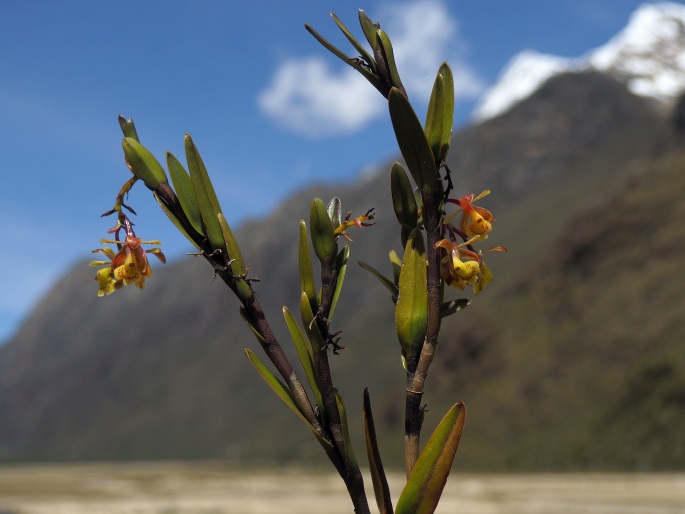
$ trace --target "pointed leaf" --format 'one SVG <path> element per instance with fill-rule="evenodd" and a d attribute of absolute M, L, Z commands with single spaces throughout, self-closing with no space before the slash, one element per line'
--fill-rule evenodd
<path fill-rule="evenodd" d="M 418 213 L 413 188 L 403 167 L 399 162 L 395 162 L 391 169 L 391 192 L 394 210 L 396 217 L 401 225 L 406 225 L 412 229 L 416 226 L 418 218 Z"/>
<path fill-rule="evenodd" d="M 183 211 L 193 227 L 197 232 L 203 235 L 201 214 L 197 203 L 195 194 L 189 174 L 175 156 L 167 151 L 167 165 L 176 194 L 182 207 Z"/>
<path fill-rule="evenodd" d="M 373 275 L 390 291 L 392 296 L 393 302 L 396 302 L 399 294 L 399 288 L 394 282 L 387 278 L 374 268 L 368 264 L 358 260 L 358 264 L 364 269 L 368 271 Z"/>
<path fill-rule="evenodd" d="M 190 236 L 176 216 L 159 197 L 156 192 L 153 192 L 153 196 L 163 211 L 172 222 L 183 235 L 200 251 L 200 248 L 194 239 Z"/>
<path fill-rule="evenodd" d="M 283 307 L 283 312 L 286 323 L 295 347 L 313 393 L 318 407 L 319 414 L 322 418 L 324 426 L 326 425 L 325 419 L 326 415 L 320 381 L 315 369 L 311 347 L 305 335 L 287 307 Z"/>
<path fill-rule="evenodd" d="M 243 277 L 247 273 L 247 269 L 245 265 L 239 248 L 231 230 L 225 218 L 222 213 L 218 213 L 217 218 L 222 232 L 222 236 L 225 242 L 225 246 L 224 250 L 228 258 L 230 272 L 237 277 Z M 247 280 L 243 278 L 235 278 L 236 292 L 241 300 L 246 300 L 250 298 L 253 293 L 252 289 Z"/>
<path fill-rule="evenodd" d="M 395 250 L 391 250 L 389 253 L 389 258 L 393 271 L 393 277 L 395 285 L 399 284 L 399 274 L 400 276 L 402 262 Z M 405 244 L 406 247 L 406 241 Z"/>
<path fill-rule="evenodd" d="M 386 64 L 389 79 L 391 86 L 398 89 L 406 98 L 406 92 L 402 83 L 397 69 L 392 46 L 390 39 L 386 33 L 381 29 L 377 29 L 377 37 L 383 54 L 383 58 Z M 380 72 L 380 64 L 376 63 L 379 67 L 379 74 Z"/>
<path fill-rule="evenodd" d="M 341 293 L 342 287 L 346 273 L 347 266 L 350 250 L 350 246 L 345 246 L 339 253 L 336 262 L 336 283 L 327 319 L 332 322 L 334 311 Z"/>
<path fill-rule="evenodd" d="M 373 50 L 377 42 L 376 32 L 379 28 L 379 24 L 374 23 L 362 9 L 359 9 L 359 21 L 363 32 L 369 44 Z"/>
<path fill-rule="evenodd" d="M 463 403 L 457 403 L 449 410 L 432 435 L 419 457 L 409 476 L 406 484 L 399 498 L 395 514 L 432 514 L 437 507 L 454 459 L 464 427 L 465 417 L 465 408 Z"/>
<path fill-rule="evenodd" d="M 330 262 L 337 256 L 337 246 L 333 226 L 327 210 L 321 199 L 317 198 L 312 203 L 310 210 L 310 234 L 315 253 L 320 260 Z"/>
<path fill-rule="evenodd" d="M 344 459 L 347 465 L 347 469 L 357 469 L 358 465 L 350 435 L 349 427 L 346 413 L 346 409 L 342 397 L 336 389 L 335 394 L 336 400 L 342 426 L 344 441 Z"/>
<path fill-rule="evenodd" d="M 380 92 L 386 96 L 387 96 L 387 88 L 384 89 L 384 85 L 373 69 L 368 69 L 359 63 L 358 59 L 352 58 L 349 57 L 325 39 L 315 30 L 307 24 L 305 24 L 305 28 L 311 34 L 327 49 L 346 63 L 355 69 L 375 87 Z"/>
<path fill-rule="evenodd" d="M 330 220 L 333 227 L 334 231 L 341 225 L 342 221 L 342 212 L 341 201 L 338 197 L 334 197 L 329 203 L 327 207 L 327 212 Z"/>
<path fill-rule="evenodd" d="M 143 181 L 148 188 L 153 191 L 158 188 L 161 183 L 167 183 L 167 178 L 163 168 L 150 151 L 133 138 L 128 137 L 124 137 L 122 143 L 123 148 L 127 165 L 134 174 L 136 176 Z"/>
<path fill-rule="evenodd" d="M 328 451 L 333 450 L 333 445 L 321 435 L 302 413 L 292 397 L 291 393 L 281 381 L 261 362 L 251 350 L 245 349 L 244 351 L 248 359 L 267 384 L 286 405 L 303 421 L 312 432 L 323 447 Z"/>
<path fill-rule="evenodd" d="M 395 321 L 398 338 L 409 365 L 414 364 L 420 353 L 425 338 L 428 316 L 427 285 L 427 267 L 425 247 L 422 233 L 417 227 L 411 234 L 406 245 L 399 280 L 399 294 L 396 306 Z"/>
<path fill-rule="evenodd" d="M 268 344 L 264 338 L 257 330 L 253 325 L 247 312 L 243 306 L 240 306 L 240 314 L 243 320 L 248 326 L 251 331 L 262 347 L 266 347 Z"/>
<path fill-rule="evenodd" d="M 398 89 L 392 89 L 388 97 L 390 116 L 397 141 L 404 159 L 414 180 L 423 193 L 436 195 L 442 193 L 442 187 L 432 150 L 427 140 L 422 126 L 408 100 Z"/>
<path fill-rule="evenodd" d="M 196 147 L 190 136 L 186 134 L 184 141 L 185 153 L 192 184 L 205 229 L 201 232 L 205 234 L 213 250 L 225 251 L 226 242 L 223 237 L 221 227 L 217 217 L 221 210 L 216 194 L 207 172 L 206 168 Z"/>
<path fill-rule="evenodd" d="M 440 162 L 446 159 L 451 140 L 454 114 L 454 87 L 452 73 L 447 63 L 443 63 L 436 78 L 429 104 L 425 126 L 425 133 L 430 145 L 436 162 Z"/>
<path fill-rule="evenodd" d="M 308 236 L 307 232 L 306 223 L 302 220 L 299 227 L 298 253 L 300 285 L 301 292 L 305 293 L 310 302 L 311 310 L 315 312 L 318 310 L 318 305 L 316 289 L 310 253 Z"/>
<path fill-rule="evenodd" d="M 375 73 L 375 63 L 370 55 L 365 48 L 361 45 L 340 20 L 334 13 L 330 13 L 331 16 L 336 24 L 353 46 L 360 55 L 364 61 L 371 69 L 371 71 Z M 364 26 L 362 23 L 362 29 Z"/>
<path fill-rule="evenodd" d="M 458 299 L 443 303 L 440 306 L 440 317 L 446 317 L 450 315 L 467 307 L 471 302 L 471 300 L 464 298 L 460 298 L 462 299 Z"/>
<path fill-rule="evenodd" d="M 125 119 L 123 116 L 119 115 L 118 120 L 124 136 L 131 138 L 139 142 L 139 138 L 133 121 L 132 119 Z"/>
<path fill-rule="evenodd" d="M 391 497 L 378 446 L 372 412 L 368 388 L 364 389 L 363 418 L 367 453 L 374 491 L 377 505 L 381 514 L 392 514 L 393 512 Z"/>
<path fill-rule="evenodd" d="M 320 331 L 316 322 L 315 317 L 308 300 L 306 294 L 302 293 L 300 301 L 301 315 L 304 327 L 312 349 L 313 355 L 317 355 L 325 348 L 326 343 Z"/>

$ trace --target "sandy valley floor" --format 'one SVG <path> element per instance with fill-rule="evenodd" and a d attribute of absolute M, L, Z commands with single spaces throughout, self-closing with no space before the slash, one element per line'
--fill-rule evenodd
<path fill-rule="evenodd" d="M 336 475 L 298 469 L 251 471 L 244 478 L 237 470 L 215 463 L 129 463 L 125 464 L 23 465 L 0 467 L 0 514 L 294 514 L 351 514 L 352 510 L 342 483 Z M 555 474 L 533 475 L 464 475 L 456 473 L 451 476 L 437 512 L 467 514 L 685 514 L 685 474 Z M 398 497 L 404 478 L 398 474 L 390 477 L 392 494 Z M 369 484 L 366 491 L 373 496 Z"/>

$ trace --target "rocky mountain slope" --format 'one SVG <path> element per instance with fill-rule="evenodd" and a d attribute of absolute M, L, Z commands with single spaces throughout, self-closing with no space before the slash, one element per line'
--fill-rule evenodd
<path fill-rule="evenodd" d="M 426 430 L 431 430 L 448 404 L 466 399 L 469 411 L 468 426 L 458 460 L 461 469 L 669 468 L 685 462 L 679 428 L 685 420 L 682 404 L 685 327 L 681 279 L 677 271 L 684 239 L 681 226 L 684 158 L 670 124 L 649 103 L 607 76 L 590 72 L 558 75 L 505 114 L 456 133 L 449 158 L 458 191 L 477 193 L 487 187 L 494 192 L 483 202 L 498 218 L 491 240 L 510 249 L 490 259 L 497 280 L 470 307 L 445 322 L 435 366 L 428 380 Z M 269 392 L 242 356 L 243 346 L 258 347 L 237 314 L 237 304 L 201 259 L 190 258 L 156 269 L 144 292 L 129 288 L 97 300 L 92 269 L 79 265 L 43 300 L 15 338 L 0 350 L 0 459 L 12 460 L 216 457 L 243 460 L 298 459 L 321 452 L 306 430 Z M 257 287 L 268 314 L 285 344 L 279 307 L 297 305 L 296 239 L 298 219 L 306 218 L 312 197 L 341 196 L 344 207 L 360 212 L 375 205 L 379 224 L 355 235 L 351 256 L 386 270 L 388 249 L 399 249 L 396 224 L 390 204 L 388 166 L 381 166 L 378 172 L 341 187 L 315 186 L 292 197 L 267 218 L 248 223 L 237 232 L 244 254 L 262 283 Z M 404 382 L 392 320 L 392 305 L 385 290 L 360 269 L 351 268 L 333 326 L 344 331 L 345 352 L 333 359 L 333 370 L 357 428 L 363 386 L 370 386 L 384 452 L 390 465 L 400 466 Z"/>

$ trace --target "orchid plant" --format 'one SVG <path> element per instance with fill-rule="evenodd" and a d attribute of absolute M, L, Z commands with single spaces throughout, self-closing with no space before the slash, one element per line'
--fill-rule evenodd
<path fill-rule="evenodd" d="M 402 255 L 389 251 L 392 276 L 388 277 L 367 264 L 359 262 L 388 289 L 395 311 L 395 323 L 407 385 L 405 393 L 405 466 L 407 481 L 394 508 L 378 446 L 368 389 L 364 391 L 363 421 L 369 467 L 378 508 L 381 513 L 432 513 L 436 509 L 454 459 L 464 427 L 465 406 L 458 402 L 448 411 L 421 451 L 420 438 L 424 416 L 422 401 L 424 386 L 438 343 L 442 319 L 468 306 L 470 299 L 447 299 L 447 290 L 471 288 L 478 295 L 493 278 L 483 259 L 488 251 L 506 251 L 501 246 L 483 250 L 477 248 L 490 234 L 495 219 L 490 211 L 474 204 L 490 192 L 453 198 L 454 182 L 447 161 L 454 115 L 454 88 L 451 68 L 445 63 L 438 69 L 424 125 L 419 121 L 400 79 L 389 36 L 360 9 L 359 22 L 372 51 L 368 52 L 333 13 L 333 19 L 359 55 L 349 58 L 308 25 L 304 26 L 322 45 L 359 72 L 387 99 L 390 118 L 404 163 L 393 163 L 389 175 L 394 211 L 399 224 Z M 276 395 L 297 415 L 314 436 L 345 483 L 356 514 L 370 513 L 360 467 L 354 452 L 344 401 L 335 386 L 329 358 L 340 350 L 340 331 L 333 331 L 332 321 L 348 266 L 350 249 L 341 239 L 351 242 L 348 229 L 372 226 L 373 209 L 358 217 L 344 216 L 340 199 L 334 198 L 327 204 L 317 198 L 311 203 L 309 222 L 299 221 L 300 323 L 286 306 L 282 313 L 305 376 L 302 380 L 274 334 L 252 286 L 253 282 L 198 150 L 190 135 L 184 141 L 187 170 L 172 153 L 165 154 L 170 183 L 163 167 L 140 142 L 133 120 L 120 117 L 125 161 L 133 175 L 120 190 L 113 209 L 103 215 L 116 215 L 115 239 L 102 239 L 102 243 L 117 246 L 93 250 L 108 257 L 90 264 L 101 267 L 96 276 L 101 297 L 132 283 L 141 288 L 153 272 L 146 255 L 150 252 L 164 262 L 164 256 L 157 247 L 146 252 L 142 246 L 160 241 L 143 241 L 135 235 L 128 214 L 134 211 L 124 202 L 128 191 L 142 180 L 164 212 L 238 299 L 242 317 L 276 371 L 264 364 L 251 349 L 244 349 L 247 359 Z M 318 261 L 315 267 L 310 255 L 310 243 Z"/>

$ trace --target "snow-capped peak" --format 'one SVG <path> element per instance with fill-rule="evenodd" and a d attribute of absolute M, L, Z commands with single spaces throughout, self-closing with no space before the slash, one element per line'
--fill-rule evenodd
<path fill-rule="evenodd" d="M 500 75 L 496 84 L 485 92 L 474 112 L 473 116 L 475 120 L 480 121 L 496 116 L 506 111 L 515 104 L 531 95 L 545 82 L 553 76 L 577 68 L 579 63 L 574 60 L 542 53 L 532 50 L 525 50 L 517 55 L 509 62 Z"/>
<path fill-rule="evenodd" d="M 505 112 L 514 105 L 532 94 L 552 76 L 565 72 L 592 69 L 607 73 L 625 84 L 635 94 L 653 98 L 665 103 L 673 101 L 685 88 L 685 5 L 669 2 L 642 4 L 632 15 L 626 27 L 606 44 L 577 59 L 558 57 L 527 50 L 514 57 L 503 71 L 494 86 L 487 90 L 474 111 L 473 118 L 477 121 L 482 121 Z"/>
<path fill-rule="evenodd" d="M 606 44 L 588 55 L 588 63 L 590 67 L 610 74 L 627 85 L 630 90 L 637 95 L 653 97 L 661 101 L 669 101 L 682 92 L 685 84 L 685 6 L 668 2 L 653 4 L 644 4 L 633 13 L 627 26 Z"/>

